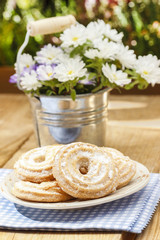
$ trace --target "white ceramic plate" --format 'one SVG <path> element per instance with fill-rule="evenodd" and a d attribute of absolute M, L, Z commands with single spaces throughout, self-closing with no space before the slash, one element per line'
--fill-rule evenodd
<path fill-rule="evenodd" d="M 149 172 L 147 168 L 143 165 L 137 162 L 136 163 L 137 169 L 134 177 L 130 183 L 126 186 L 105 197 L 97 199 L 89 200 L 74 200 L 65 202 L 53 203 L 47 203 L 31 202 L 22 200 L 15 197 L 11 192 L 11 190 L 15 181 L 14 172 L 12 172 L 5 177 L 0 186 L 1 194 L 7 199 L 12 202 L 23 206 L 35 208 L 48 209 L 70 209 L 88 207 L 102 204 L 116 200 L 130 195 L 142 189 L 149 181 Z"/>

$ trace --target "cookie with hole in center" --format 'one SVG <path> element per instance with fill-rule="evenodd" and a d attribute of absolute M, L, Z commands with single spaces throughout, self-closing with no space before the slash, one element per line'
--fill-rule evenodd
<path fill-rule="evenodd" d="M 54 179 L 52 170 L 53 160 L 54 162 L 54 157 L 56 153 L 61 146 L 62 145 L 54 145 L 52 146 L 47 146 L 39 148 L 36 148 L 29 151 L 22 155 L 17 162 L 16 162 L 14 167 L 18 178 L 24 181 L 28 181 L 38 183 L 46 181 L 50 181 Z"/>
<path fill-rule="evenodd" d="M 76 142 L 77 143 L 72 143 L 64 146 L 60 148 L 57 152 L 55 156 L 53 167 L 53 174 L 62 190 L 72 196 L 76 198 L 85 199 L 93 199 L 102 197 L 107 195 L 116 190 L 118 183 L 118 174 L 116 170 L 115 164 L 110 154 L 95 146 L 91 144 L 86 143 Z"/>

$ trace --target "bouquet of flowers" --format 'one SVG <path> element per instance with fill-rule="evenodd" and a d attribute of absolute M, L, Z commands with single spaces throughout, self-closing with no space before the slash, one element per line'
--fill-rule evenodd
<path fill-rule="evenodd" d="M 135 53 L 122 43 L 123 33 L 118 33 L 116 29 L 112 29 L 109 24 L 107 24 L 102 20 L 97 20 L 99 21 L 90 22 L 86 27 L 80 24 L 73 25 L 64 31 L 60 36 L 60 44 L 57 46 L 49 44 L 40 49 L 34 58 L 28 54 L 22 54 L 20 61 L 20 86 L 24 92 L 33 96 L 42 95 L 40 94 L 49 96 L 54 95 L 71 95 L 72 99 L 75 100 L 77 94 L 93 93 L 101 90 L 105 88 L 119 88 L 132 89 L 136 84 L 139 89 L 145 89 L 150 83 L 153 87 L 156 84 L 160 84 L 160 61 L 157 57 L 150 54 L 145 56 L 140 56 L 136 57 Z M 17 73 L 16 73 L 10 77 L 10 82 L 15 83 L 17 82 Z M 15 69 L 17 72 L 17 66 L 15 63 Z"/>

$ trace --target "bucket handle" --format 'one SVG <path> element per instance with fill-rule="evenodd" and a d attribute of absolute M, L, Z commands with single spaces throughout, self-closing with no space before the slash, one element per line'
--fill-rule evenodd
<path fill-rule="evenodd" d="M 39 35 L 37 34 L 43 35 L 60 32 L 71 26 L 71 25 L 76 23 L 76 20 L 74 16 L 72 15 L 68 15 L 66 16 L 61 16 L 43 19 L 35 21 L 28 23 L 27 27 L 27 31 L 24 42 L 23 43 L 18 51 L 17 56 L 16 62 L 17 68 L 17 85 L 20 90 L 22 90 L 22 88 L 20 84 L 20 59 L 23 51 L 27 45 L 29 41 L 29 37 Z"/>

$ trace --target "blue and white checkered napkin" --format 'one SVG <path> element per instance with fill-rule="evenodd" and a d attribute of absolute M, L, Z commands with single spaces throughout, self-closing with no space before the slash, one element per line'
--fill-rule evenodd
<path fill-rule="evenodd" d="M 0 228 L 3 229 L 29 230 L 68 231 L 105 231 L 109 230 L 120 231 L 127 231 L 137 233 L 141 233 L 143 229 L 147 226 L 154 212 L 160 196 L 159 179 L 159 174 L 151 174 L 150 181 L 147 186 L 138 192 L 131 195 L 127 197 L 108 203 L 92 207 L 73 210 L 50 210 L 29 208 L 12 203 L 4 198 L 0 194 Z M 7 174 L 12 170 L 6 169 L 0 169 L 0 181 Z"/>

